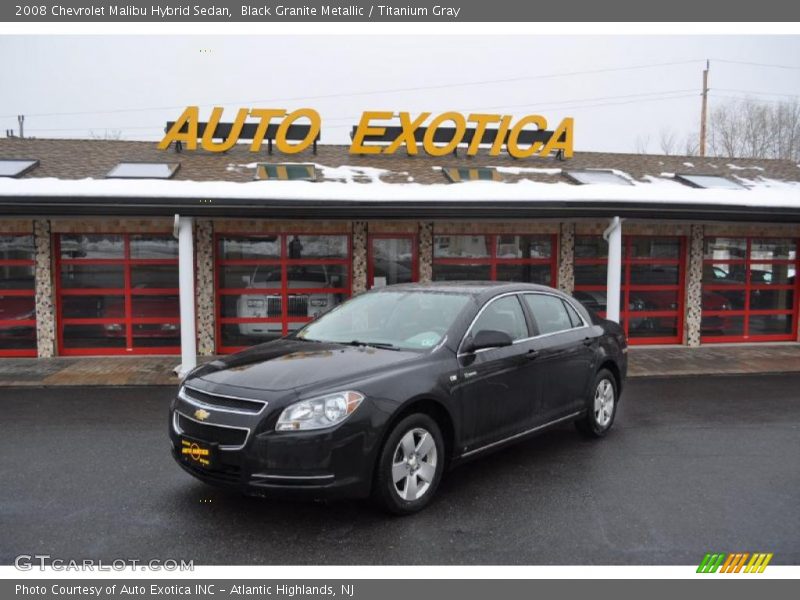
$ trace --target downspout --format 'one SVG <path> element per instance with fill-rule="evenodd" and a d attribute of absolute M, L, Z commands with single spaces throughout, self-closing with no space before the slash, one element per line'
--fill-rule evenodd
<path fill-rule="evenodd" d="M 173 234 L 178 240 L 179 260 L 179 294 L 181 329 L 181 363 L 175 370 L 181 380 L 197 365 L 196 339 L 195 294 L 193 231 L 193 218 L 175 214 Z"/>
<path fill-rule="evenodd" d="M 603 233 L 603 238 L 608 244 L 607 288 L 606 311 L 606 319 L 619 323 L 620 319 L 620 306 L 622 259 L 622 221 L 618 216 L 614 216 L 610 224 Z"/>

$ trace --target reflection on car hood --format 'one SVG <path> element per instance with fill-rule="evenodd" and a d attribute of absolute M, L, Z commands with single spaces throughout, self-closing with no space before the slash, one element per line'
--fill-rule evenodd
<path fill-rule="evenodd" d="M 279 391 L 359 377 L 391 366 L 403 361 L 419 357 L 417 353 L 329 343 L 306 342 L 289 339 L 281 339 L 254 347 L 242 352 L 215 360 L 203 366 L 192 374 L 191 379 L 200 378 L 214 384 L 275 391 Z"/>

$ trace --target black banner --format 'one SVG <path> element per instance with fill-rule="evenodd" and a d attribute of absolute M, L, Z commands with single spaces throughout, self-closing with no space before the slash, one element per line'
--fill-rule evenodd
<path fill-rule="evenodd" d="M 762 0 L 757 5 L 743 0 L 672 0 L 668 2 L 643 2 L 639 0 L 576 0 L 572 2 L 523 2 L 517 0 L 444 0 L 440 3 L 426 1 L 380 4 L 363 0 L 352 0 L 347 3 L 321 3 L 289 1 L 195 0 L 162 1 L 156 0 L 48 0 L 44 2 L 28 2 L 20 1 L 0 4 L 0 20 L 12 22 L 293 22 L 662 22 L 787 22 L 800 21 L 800 3 L 783 0 Z"/>
<path fill-rule="evenodd" d="M 0 597 L 5 599 L 54 600 L 80 600 L 94 598 L 105 600 L 217 600 L 224 598 L 275 600 L 401 600 L 441 600 L 449 597 L 464 600 L 515 599 L 539 597 L 569 598 L 594 597 L 603 592 L 613 592 L 625 598 L 646 597 L 650 600 L 671 600 L 675 598 L 696 595 L 699 579 L 707 579 L 701 585 L 711 595 L 732 600 L 751 598 L 755 595 L 774 598 L 791 597 L 796 590 L 796 581 L 738 576 L 707 575 L 688 580 L 433 580 L 407 579 L 357 580 L 245 580 L 236 579 L 194 580 L 140 579 L 136 580 L 108 579 L 85 580 L 69 579 L 8 580 L 0 581 Z"/>

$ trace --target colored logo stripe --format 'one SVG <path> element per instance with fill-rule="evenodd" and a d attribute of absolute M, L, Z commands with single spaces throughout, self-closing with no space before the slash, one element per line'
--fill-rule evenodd
<path fill-rule="evenodd" d="M 741 572 L 748 573 L 763 573 L 773 556 L 773 553 L 731 553 L 706 553 L 696 571 L 698 573 L 737 573 Z"/>

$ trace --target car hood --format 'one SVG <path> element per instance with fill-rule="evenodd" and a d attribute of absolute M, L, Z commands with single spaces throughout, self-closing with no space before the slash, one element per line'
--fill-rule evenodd
<path fill-rule="evenodd" d="M 190 380 L 199 378 L 211 384 L 274 391 L 281 391 L 358 378 L 419 357 L 419 353 L 329 343 L 307 342 L 289 339 L 281 339 L 254 347 L 239 353 L 215 360 L 201 367 L 191 375 Z"/>

